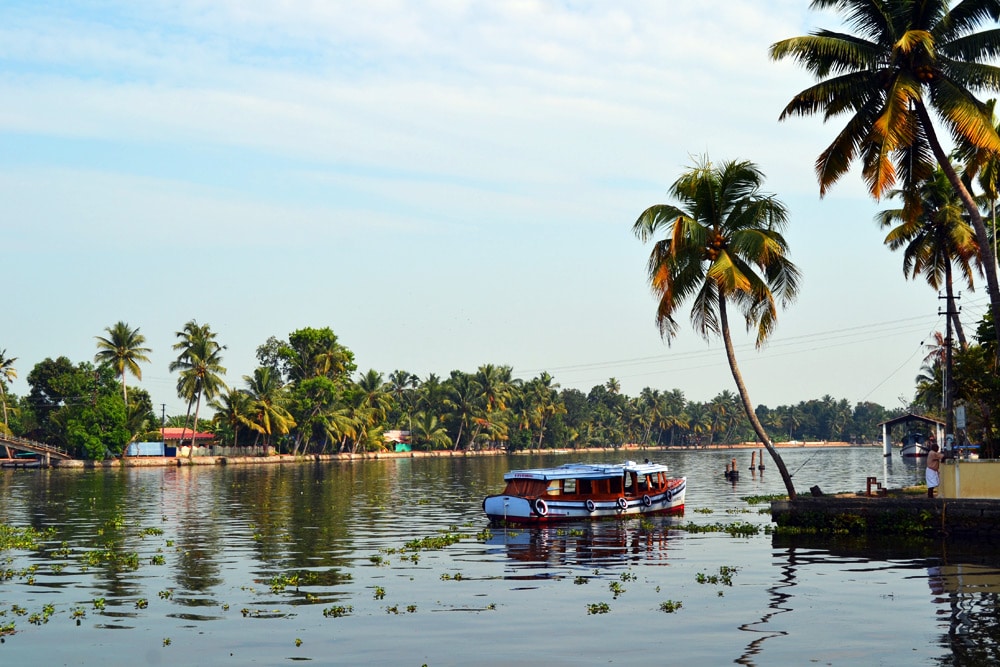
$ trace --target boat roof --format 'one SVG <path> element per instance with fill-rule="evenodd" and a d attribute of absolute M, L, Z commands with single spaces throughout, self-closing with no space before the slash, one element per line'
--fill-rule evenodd
<path fill-rule="evenodd" d="M 668 468 L 665 464 L 651 463 L 639 463 L 632 461 L 616 464 L 591 464 L 577 463 L 565 464 L 559 467 L 515 470 L 510 471 L 504 475 L 505 481 L 515 479 L 533 479 L 545 481 L 563 479 L 603 479 L 619 477 L 626 472 L 634 472 L 640 475 L 655 474 L 661 472 L 668 472 Z"/>

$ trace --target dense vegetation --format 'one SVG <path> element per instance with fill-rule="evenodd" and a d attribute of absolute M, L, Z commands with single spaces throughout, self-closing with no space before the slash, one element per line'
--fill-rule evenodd
<path fill-rule="evenodd" d="M 735 393 L 723 390 L 709 402 L 688 401 L 681 390 L 643 389 L 637 397 L 625 396 L 614 378 L 589 390 L 563 389 L 547 372 L 530 379 L 513 378 L 509 366 L 485 364 L 472 371 L 452 371 L 446 379 L 433 374 L 422 379 L 404 370 L 358 372 L 353 352 L 341 344 L 331 328 L 306 328 L 291 333 L 286 339 L 270 338 L 257 348 L 258 367 L 232 386 L 224 381 L 223 351 L 208 326 L 190 322 L 178 334 L 178 362 L 174 362 L 178 392 L 191 406 L 188 414 L 168 416 L 167 425 L 190 426 L 201 402 L 215 411 L 210 420 L 199 417 L 199 429 L 214 431 L 223 445 L 269 445 L 286 453 L 359 452 L 393 447 L 382 435 L 391 429 L 410 432 L 415 450 L 500 448 L 571 448 L 636 443 L 653 446 L 698 446 L 754 440 L 754 434 Z M 123 377 L 115 360 L 103 355 L 98 363 L 74 363 L 65 357 L 42 360 L 26 376 L 31 391 L 25 396 L 3 393 L 7 427 L 14 434 L 60 446 L 83 458 L 119 457 L 131 440 L 157 440 L 161 416 L 154 413 L 149 394 L 139 386 L 128 386 L 126 410 Z M 827 396 L 792 406 L 758 407 L 757 414 L 777 439 L 871 441 L 878 437 L 877 424 L 891 414 L 873 402 L 855 405 Z"/>

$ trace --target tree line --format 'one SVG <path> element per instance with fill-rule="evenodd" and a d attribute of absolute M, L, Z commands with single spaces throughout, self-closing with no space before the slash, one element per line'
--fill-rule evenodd
<path fill-rule="evenodd" d="M 432 373 L 423 378 L 404 370 L 358 372 L 354 353 L 342 344 L 331 328 L 302 328 L 281 339 L 271 337 L 256 349 L 257 367 L 232 386 L 226 382 L 222 345 L 209 325 L 190 321 L 176 333 L 176 358 L 169 367 L 176 376 L 177 395 L 188 405 L 185 414 L 167 416 L 165 424 L 213 432 L 221 445 L 267 447 L 290 454 L 382 451 L 394 445 L 383 436 L 389 431 L 404 431 L 411 446 L 418 450 L 450 450 L 608 447 L 632 443 L 644 446 L 695 447 L 753 441 L 754 433 L 734 393 L 725 389 L 708 402 L 688 401 L 681 390 L 644 389 L 636 396 L 625 395 L 614 377 L 587 392 L 561 387 L 548 372 L 526 379 L 513 377 L 511 366 L 485 364 L 470 372 L 454 370 L 445 378 Z M 68 449 L 75 457 L 93 459 L 121 456 L 132 441 L 158 441 L 164 415 L 156 415 L 149 393 L 139 385 L 128 386 L 128 375 L 139 380 L 150 351 L 140 330 L 120 321 L 97 337 L 95 360 L 75 363 L 63 356 L 40 361 L 27 375 L 28 395 L 11 395 L 8 384 L 16 377 L 15 359 L 0 351 L 0 392 L 4 431 Z M 793 406 L 757 407 L 758 418 L 783 440 L 872 441 L 878 437 L 878 424 L 893 414 L 874 402 L 854 405 L 828 396 Z"/>

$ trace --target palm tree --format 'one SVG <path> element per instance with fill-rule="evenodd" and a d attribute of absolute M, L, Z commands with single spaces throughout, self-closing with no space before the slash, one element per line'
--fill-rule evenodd
<path fill-rule="evenodd" d="M 978 247 L 973 230 L 964 219 L 964 209 L 942 169 L 935 169 L 929 178 L 918 185 L 919 211 L 911 211 L 906 207 L 881 211 L 876 218 L 883 228 L 895 225 L 885 238 L 885 244 L 893 250 L 903 249 L 903 276 L 915 279 L 920 274 L 932 288 L 939 291 L 945 289 L 949 315 L 963 349 L 967 346 L 958 311 L 954 306 L 953 268 L 957 268 L 969 289 L 973 289 L 973 263 L 978 261 Z M 889 196 L 905 196 L 898 189 Z"/>
<path fill-rule="evenodd" d="M 457 422 L 457 433 L 454 439 L 454 450 L 462 448 L 462 438 L 464 433 L 469 430 L 468 442 L 471 448 L 472 439 L 471 432 L 472 425 L 479 415 L 477 400 L 481 393 L 481 388 L 472 375 L 458 371 L 452 371 L 447 382 L 448 394 L 444 401 L 445 408 L 449 411 L 447 416 L 453 421 Z"/>
<path fill-rule="evenodd" d="M 418 411 L 414 416 L 414 426 L 411 435 L 413 443 L 419 448 L 429 450 L 447 449 L 451 444 L 451 440 L 447 433 L 447 430 L 434 414 L 422 411 Z"/>
<path fill-rule="evenodd" d="M 259 434 L 264 436 L 264 446 L 271 446 L 273 435 L 286 435 L 295 425 L 295 420 L 287 409 L 288 398 L 286 386 L 282 383 L 280 374 L 276 373 L 269 367 L 257 367 L 251 377 L 244 374 L 243 378 L 247 385 L 247 394 L 250 399 L 249 409 L 252 416 L 249 427 Z"/>
<path fill-rule="evenodd" d="M 209 401 L 225 388 L 225 384 L 221 377 L 226 370 L 221 364 L 221 352 L 226 349 L 215 340 L 216 334 L 210 330 L 209 325 L 199 325 L 191 319 L 182 331 L 176 332 L 176 336 L 181 340 L 172 347 L 180 352 L 178 358 L 169 365 L 170 372 L 180 371 L 177 387 L 178 396 L 188 400 L 188 415 L 194 405 L 194 418 L 192 432 L 192 456 L 194 447 L 194 435 L 198 427 L 198 419 L 202 397 Z"/>
<path fill-rule="evenodd" d="M 252 421 L 252 410 L 251 399 L 248 393 L 243 390 L 229 388 L 219 396 L 209 401 L 209 406 L 216 411 L 212 421 L 219 425 L 224 426 L 232 432 L 232 446 L 239 446 L 239 428 L 244 427 L 250 428 Z"/>
<path fill-rule="evenodd" d="M 681 205 L 661 204 L 649 207 L 634 223 L 633 232 L 644 242 L 663 232 L 666 237 L 655 242 L 648 265 L 650 285 L 659 300 L 656 317 L 661 334 L 669 343 L 679 330 L 674 315 L 688 296 L 693 299 L 691 321 L 701 336 L 722 335 L 728 361 L 747 418 L 776 463 L 791 499 L 796 498 L 790 475 L 757 417 L 738 366 L 728 320 L 731 303 L 743 314 L 747 327 L 756 327 L 756 343 L 759 349 L 776 324 L 778 302 L 785 306 L 797 296 L 799 271 L 786 255 L 788 246 L 780 232 L 787 220 L 787 209 L 777 198 L 762 192 L 763 174 L 755 164 L 747 161 L 728 161 L 716 168 L 706 159 L 683 174 L 670 188 L 670 195 Z"/>
<path fill-rule="evenodd" d="M 5 385 L 17 379 L 17 372 L 13 365 L 18 359 L 6 356 L 6 348 L 0 351 L 0 403 L 2 403 L 3 415 L 3 431 L 9 434 L 8 409 Z"/>
<path fill-rule="evenodd" d="M 958 145 L 977 148 L 990 153 L 1000 152 L 1000 137 L 992 123 L 990 108 L 974 96 L 970 89 L 1000 90 L 1000 68 L 990 64 L 1000 50 L 1000 30 L 977 31 L 986 21 L 1000 19 L 1000 4 L 995 0 L 925 0 L 918 2 L 911 0 L 812 0 L 812 8 L 838 10 L 856 34 L 822 30 L 772 44 L 769 55 L 775 60 L 790 58 L 801 64 L 820 82 L 796 95 L 783 110 L 779 119 L 822 112 L 825 119 L 850 113 L 849 122 L 815 163 L 822 196 L 847 171 L 854 160 L 862 162 L 862 174 L 873 197 L 880 199 L 901 179 L 905 192 L 915 193 L 915 185 L 930 176 L 935 161 L 942 168 L 966 209 L 975 232 L 985 272 L 994 320 L 1000 322 L 1000 297 L 994 256 L 977 203 L 951 163 L 937 135 L 928 107 L 936 112 Z M 996 339 L 1000 345 L 1000 327 L 996 327 Z"/>
<path fill-rule="evenodd" d="M 119 321 L 114 325 L 105 329 L 108 337 L 96 336 L 98 351 L 95 355 L 95 363 L 106 363 L 112 366 L 121 379 L 125 405 L 128 406 L 128 397 L 126 383 L 126 372 L 130 373 L 138 379 L 143 379 L 139 362 L 149 363 L 148 353 L 152 350 L 144 346 L 146 339 L 139 331 L 138 327 L 133 329 L 123 321 Z"/>

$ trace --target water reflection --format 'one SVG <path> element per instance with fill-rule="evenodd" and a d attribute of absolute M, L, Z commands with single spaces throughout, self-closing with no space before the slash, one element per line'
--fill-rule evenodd
<path fill-rule="evenodd" d="M 661 522 L 643 521 L 597 521 L 561 524 L 557 527 L 552 526 L 496 529 L 486 542 L 489 547 L 502 547 L 507 557 L 516 562 L 552 566 L 574 566 L 603 567 L 636 561 L 646 563 L 666 559 L 669 542 L 669 519 L 659 518 Z"/>
<path fill-rule="evenodd" d="M 939 659 L 939 664 L 951 666 L 997 665 L 1000 656 L 1000 555 L 992 545 L 986 543 L 948 542 L 919 538 L 892 537 L 798 536 L 793 538 L 776 536 L 773 541 L 775 548 L 785 550 L 788 566 L 838 559 L 845 563 L 853 562 L 854 571 L 906 570 L 909 578 L 926 580 L 930 594 L 928 601 L 935 606 L 935 614 L 939 620 L 937 627 L 912 628 L 913 632 L 933 636 L 936 631 L 940 632 L 937 643 L 945 652 Z M 805 558 L 800 557 L 803 550 L 810 554 Z"/>
<path fill-rule="evenodd" d="M 787 606 L 793 595 L 792 591 L 783 589 L 791 589 L 796 585 L 797 573 L 797 564 L 796 551 L 793 547 L 787 551 L 783 559 L 779 559 L 784 561 L 780 567 L 780 575 L 777 583 L 767 588 L 768 598 L 767 609 L 758 620 L 740 625 L 739 630 L 757 635 L 750 642 L 741 656 L 734 661 L 738 664 L 747 665 L 755 665 L 753 658 L 763 650 L 765 641 L 778 637 L 786 636 L 789 632 L 768 627 L 769 622 L 777 615 L 792 611 L 792 606 Z"/>

